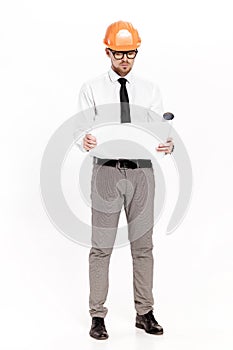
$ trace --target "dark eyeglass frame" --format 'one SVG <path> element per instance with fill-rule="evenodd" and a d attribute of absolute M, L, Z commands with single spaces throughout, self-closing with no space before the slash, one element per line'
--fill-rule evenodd
<path fill-rule="evenodd" d="M 113 55 L 116 60 L 121 60 L 123 59 L 125 54 L 126 54 L 127 58 L 130 59 L 134 59 L 136 56 L 138 52 L 138 50 L 137 49 L 133 50 L 125 51 L 116 51 L 109 48 L 107 49 L 111 51 Z M 121 58 L 116 58 L 115 55 L 116 53 L 120 54 L 121 52 L 122 56 Z M 128 56 L 129 53 L 131 53 L 134 52 L 135 54 L 133 58 Z"/>

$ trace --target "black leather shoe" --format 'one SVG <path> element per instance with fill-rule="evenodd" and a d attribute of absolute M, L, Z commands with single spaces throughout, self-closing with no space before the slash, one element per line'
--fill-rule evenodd
<path fill-rule="evenodd" d="M 108 334 L 105 327 L 104 318 L 98 317 L 93 317 L 92 320 L 92 324 L 91 329 L 89 333 L 91 337 L 92 337 L 99 340 L 104 340 L 108 338 Z"/>
<path fill-rule="evenodd" d="M 147 313 L 148 314 L 140 315 L 137 314 L 136 318 L 136 322 L 135 326 L 138 328 L 146 330 L 144 331 L 151 334 L 159 335 L 163 334 L 163 329 L 154 318 L 153 312 L 152 310 Z"/>

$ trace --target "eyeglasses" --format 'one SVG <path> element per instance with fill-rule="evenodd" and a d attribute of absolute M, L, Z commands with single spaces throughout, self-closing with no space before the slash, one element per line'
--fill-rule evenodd
<path fill-rule="evenodd" d="M 126 53 L 127 58 L 130 59 L 134 59 L 136 56 L 138 52 L 137 48 L 136 50 L 124 51 L 115 51 L 111 49 L 109 49 L 112 53 L 113 55 L 116 60 L 120 60 L 123 59 L 123 58 Z"/>

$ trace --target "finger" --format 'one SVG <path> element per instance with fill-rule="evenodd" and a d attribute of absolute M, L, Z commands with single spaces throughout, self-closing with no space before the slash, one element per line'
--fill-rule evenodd
<path fill-rule="evenodd" d="M 160 148 L 162 147 L 155 149 L 159 152 L 168 152 L 169 150 L 169 148 L 167 147 Z"/>
<path fill-rule="evenodd" d="M 96 141 L 96 139 L 93 135 L 89 134 L 87 134 L 86 137 L 87 141 L 88 140 Z"/>
<path fill-rule="evenodd" d="M 96 141 L 87 141 L 85 142 L 89 145 L 96 145 Z"/>
<path fill-rule="evenodd" d="M 85 150 L 89 150 L 90 149 L 87 145 L 83 145 L 83 146 Z"/>
<path fill-rule="evenodd" d="M 86 148 L 91 149 L 95 147 L 96 147 L 96 143 L 86 142 L 84 142 L 84 147 L 88 147 Z"/>
<path fill-rule="evenodd" d="M 95 147 L 93 146 L 84 146 L 84 149 L 89 150 L 93 149 Z"/>
<path fill-rule="evenodd" d="M 172 147 L 173 143 L 171 142 L 167 142 L 163 144 L 159 144 L 158 146 L 159 148 L 166 147 Z"/>
<path fill-rule="evenodd" d="M 84 139 L 83 138 L 84 142 L 92 144 L 96 144 L 96 138 L 92 139 L 89 139 L 86 135 Z"/>
<path fill-rule="evenodd" d="M 160 149 L 170 147 L 170 143 L 167 143 L 163 144 L 159 144 L 158 147 Z"/>
<path fill-rule="evenodd" d="M 85 142 L 83 142 L 83 145 L 84 149 L 89 150 L 89 145 Z"/>

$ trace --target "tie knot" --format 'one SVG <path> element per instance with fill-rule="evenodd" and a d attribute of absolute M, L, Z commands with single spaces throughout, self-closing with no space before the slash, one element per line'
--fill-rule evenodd
<path fill-rule="evenodd" d="M 126 85 L 127 79 L 123 78 L 119 78 L 118 81 L 121 85 Z"/>

